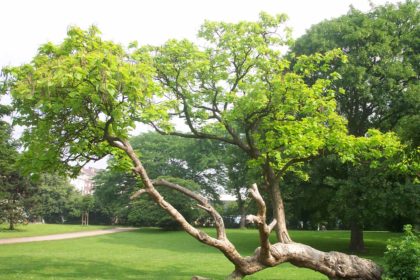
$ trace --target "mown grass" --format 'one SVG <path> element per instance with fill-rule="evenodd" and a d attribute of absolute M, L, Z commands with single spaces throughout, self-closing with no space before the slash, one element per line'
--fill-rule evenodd
<path fill-rule="evenodd" d="M 84 231 L 95 230 L 99 229 L 112 228 L 109 226 L 103 226 L 91 225 L 87 226 L 77 225 L 50 224 L 36 224 L 20 225 L 22 224 L 16 225 L 16 230 L 8 230 L 8 224 L 0 224 L 0 239 L 6 238 L 25 237 L 46 235 L 63 233 Z"/>
<path fill-rule="evenodd" d="M 136 231 L 78 239 L 7 245 L 0 245 L 0 279 L 116 279 L 190 279 L 194 274 L 209 277 L 213 279 L 222 279 L 234 269 L 220 252 L 196 241 L 183 232 L 168 232 L 149 228 Z M 322 250 L 345 250 L 348 242 L 349 233 L 342 231 L 311 232 L 307 231 L 292 231 L 291 236 L 298 242 L 304 242 Z M 284 264 L 278 267 L 265 270 L 246 279 L 325 280 L 328 279 L 320 274 L 309 270 L 296 268 L 288 264 Z M 399 235 L 382 232 L 367 232 L 365 236 L 368 249 L 365 256 L 381 262 L 386 240 Z M 229 230 L 229 235 L 242 254 L 251 254 L 257 245 L 257 232 L 253 230 Z"/>

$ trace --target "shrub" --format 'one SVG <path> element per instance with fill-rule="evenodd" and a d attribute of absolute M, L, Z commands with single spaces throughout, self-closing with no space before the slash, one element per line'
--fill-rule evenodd
<path fill-rule="evenodd" d="M 420 242 L 417 235 L 412 231 L 412 225 L 405 225 L 404 228 L 405 235 L 401 239 L 397 240 L 389 240 L 385 254 L 386 273 L 387 279 L 410 280 L 416 280 L 420 279 Z"/>

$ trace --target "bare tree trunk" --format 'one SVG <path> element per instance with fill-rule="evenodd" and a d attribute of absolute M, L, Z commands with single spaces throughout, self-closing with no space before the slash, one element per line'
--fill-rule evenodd
<path fill-rule="evenodd" d="M 285 212 L 283 200 L 281 194 L 279 180 L 274 173 L 271 167 L 265 167 L 266 178 L 271 196 L 273 212 L 273 218 L 276 219 L 277 223 L 274 229 L 276 233 L 277 241 L 283 243 L 292 243 L 292 240 L 289 235 L 286 224 Z"/>
<path fill-rule="evenodd" d="M 87 225 L 85 226 L 89 225 L 89 213 L 86 211 L 85 210 L 82 214 L 82 225 Z"/>
<path fill-rule="evenodd" d="M 245 229 L 246 227 L 246 214 L 245 209 L 243 206 L 240 210 L 240 216 L 241 214 L 240 221 L 240 229 Z"/>
<path fill-rule="evenodd" d="M 245 228 L 246 224 L 246 217 L 245 202 L 242 198 L 242 196 L 240 192 L 240 187 L 236 187 L 235 189 L 237 200 L 238 207 L 240 214 L 240 228 L 243 229 Z"/>
<path fill-rule="evenodd" d="M 12 214 L 9 218 L 9 230 L 13 230 L 15 229 L 14 224 L 14 218 Z"/>
<path fill-rule="evenodd" d="M 11 206 L 10 204 L 8 205 L 9 209 L 8 208 L 9 214 L 8 212 L 9 218 L 9 230 L 14 230 L 15 228 L 14 223 L 15 225 L 15 216 L 14 209 L 16 206 L 16 200 L 14 199 L 13 198 Z"/>
<path fill-rule="evenodd" d="M 364 252 L 365 250 L 364 242 L 363 229 L 357 222 L 352 222 L 350 227 L 351 231 L 350 241 L 349 250 L 352 252 Z"/>

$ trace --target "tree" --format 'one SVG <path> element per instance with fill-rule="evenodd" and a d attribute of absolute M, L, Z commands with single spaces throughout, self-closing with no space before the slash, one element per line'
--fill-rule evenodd
<path fill-rule="evenodd" d="M 144 197 L 130 203 L 130 196 L 139 188 L 137 179 L 131 174 L 110 169 L 98 174 L 95 178 L 95 191 L 93 195 L 96 201 L 101 208 L 105 208 L 107 214 L 110 216 L 113 223 L 129 224 L 139 226 L 152 226 L 170 230 L 179 229 L 179 224 L 175 221 L 162 209 L 156 206 L 154 202 Z M 191 223 L 198 218 L 198 212 L 193 202 L 182 195 L 178 193 L 173 193 L 167 190 L 159 190 L 162 195 L 183 214 L 187 221 Z M 180 183 L 184 186 L 193 191 L 199 191 L 198 185 L 190 180 L 184 180 L 166 176 L 162 176 L 166 180 Z"/>
<path fill-rule="evenodd" d="M 311 27 L 306 34 L 298 39 L 293 47 L 293 51 L 299 55 L 326 52 L 333 49 L 340 48 L 348 56 L 348 63 L 334 65 L 334 70 L 341 75 L 342 79 L 334 81 L 334 89 L 344 88 L 346 94 L 336 94 L 339 110 L 348 120 L 348 127 L 351 134 L 359 136 L 364 135 L 369 128 L 379 128 L 383 130 L 392 130 L 399 126 L 400 122 L 408 118 L 419 117 L 419 67 L 420 63 L 417 50 L 417 40 L 420 30 L 419 1 L 407 1 L 396 5 L 388 5 L 376 7 L 366 14 L 353 8 L 348 14 L 336 19 L 325 21 Z"/>
<path fill-rule="evenodd" d="M 24 207 L 24 201 L 26 197 L 26 192 L 30 185 L 27 179 L 19 174 L 20 173 L 15 171 L 3 176 L 1 182 L 1 186 L 0 209 L 0 220 L 6 220 L 9 225 L 9 230 L 14 230 L 16 224 L 21 223 L 26 223 L 28 217 Z"/>
<path fill-rule="evenodd" d="M 176 181 L 183 180 L 183 185 L 194 191 L 199 192 L 212 201 L 218 201 L 217 189 L 221 183 L 220 173 L 215 170 L 220 168 L 219 159 L 214 151 L 219 147 L 210 141 L 199 141 L 194 139 L 176 138 L 169 138 L 154 132 L 149 132 L 130 138 L 130 142 L 144 165 L 150 176 L 154 178 L 165 178 L 170 181 Z M 145 199 L 131 204 L 127 207 L 131 195 L 138 186 L 137 182 L 131 171 L 121 170 L 118 165 L 118 158 L 114 158 L 109 161 L 110 168 L 95 179 L 95 196 L 104 208 L 110 210 L 109 214 L 124 220 L 132 224 L 147 226 L 158 226 L 171 229 L 179 227 L 175 222 L 168 217 L 164 211 L 156 208 L 155 204 Z M 180 194 L 170 194 L 165 190 L 160 191 L 190 222 L 198 218 L 196 211 L 192 211 L 194 205 L 189 202 Z"/>
<path fill-rule="evenodd" d="M 218 154 L 220 164 L 224 166 L 227 172 L 224 184 L 227 192 L 235 196 L 238 210 L 240 217 L 240 228 L 245 228 L 246 222 L 247 207 L 251 203 L 247 197 L 248 193 L 247 192 L 248 186 L 252 184 L 252 182 L 258 182 L 262 180 L 255 169 L 250 167 L 247 163 L 249 159 L 247 155 L 241 150 L 234 146 L 228 145 L 224 145 L 224 149 L 220 149 L 221 153 Z"/>
<path fill-rule="evenodd" d="M 12 109 L 8 106 L 0 104 L 0 221 L 6 220 L 8 222 L 10 230 L 14 230 L 16 224 L 25 221 L 26 215 L 23 202 L 24 202 L 25 193 L 29 186 L 27 179 L 20 175 L 17 166 L 17 160 L 18 156 L 17 147 L 17 143 L 12 138 L 12 129 L 9 123 L 3 120 L 3 118 L 11 113 Z"/>
<path fill-rule="evenodd" d="M 320 79 L 310 86 L 303 81 L 306 75 L 327 67 L 332 60 L 341 58 L 337 51 L 323 55 L 303 56 L 293 70 L 287 68 L 289 63 L 281 59 L 276 48 L 281 41 L 274 32 L 285 17 L 262 14 L 258 23 L 243 22 L 236 24 L 206 22 L 200 33 L 214 49 L 201 50 L 189 41 L 171 41 L 156 50 L 152 57 L 142 49 L 134 53 L 114 43 L 100 39 L 96 27 L 85 31 L 72 27 L 62 45 L 49 43 L 41 47 L 31 63 L 5 69 L 8 78 L 5 84 L 13 99 L 13 105 L 17 112 L 16 122 L 26 127 L 24 134 L 26 170 L 33 172 L 43 168 L 73 171 L 88 161 L 111 153 L 118 156 L 121 166 L 131 166 L 136 178 L 141 181 L 143 187 L 132 197 L 147 194 L 192 236 L 201 242 L 218 249 L 236 266 L 229 279 L 239 279 L 267 268 L 286 262 L 320 271 L 332 278 L 353 279 L 380 279 L 380 268 L 371 261 L 335 252 L 324 253 L 305 245 L 291 242 L 285 225 L 284 212 L 279 186 L 282 177 L 287 170 L 301 175 L 300 164 L 324 151 L 337 151 L 344 159 L 352 160 L 355 154 L 374 160 L 391 155 L 400 149 L 400 144 L 393 135 L 371 131 L 367 137 L 358 138 L 346 135 L 345 122 L 336 112 L 329 79 Z M 255 184 L 249 191 L 258 204 L 258 215 L 249 215 L 249 220 L 257 224 L 260 236 L 260 246 L 251 257 L 243 257 L 227 237 L 222 218 L 206 198 L 178 184 L 162 179 L 152 180 L 128 140 L 128 133 L 135 121 L 150 122 L 161 132 L 223 141 L 240 147 L 253 159 L 252 163 L 262 167 L 268 190 L 273 193 L 275 214 L 272 223 L 266 223 L 266 205 Z M 163 197 L 155 186 L 162 186 L 181 193 L 196 201 L 199 208 L 205 210 L 214 219 L 217 235 L 213 237 L 196 228 L 186 220 L 176 208 Z M 178 133 L 170 126 L 169 117 L 172 113 L 186 119 L 192 134 Z M 282 241 L 271 245 L 268 236 L 275 227 L 279 228 L 277 237 Z M 155 77 L 163 84 L 155 83 Z"/>
<path fill-rule="evenodd" d="M 48 223 L 63 223 L 74 215 L 71 214 L 75 211 L 77 199 L 81 196 L 69 182 L 67 178 L 56 174 L 42 173 L 39 177 L 37 181 L 35 182 L 36 188 L 27 200 L 26 204 L 28 205 L 28 212 L 30 213 L 31 219 L 45 221 Z"/>
<path fill-rule="evenodd" d="M 133 147 L 137 152 L 145 167 L 149 171 L 149 175 L 154 178 L 161 176 L 166 176 L 188 180 L 192 181 L 201 186 L 201 192 L 210 199 L 216 201 L 218 200 L 218 190 L 224 179 L 224 171 L 220 163 L 219 151 L 223 149 L 220 143 L 216 143 L 209 140 L 203 141 L 178 137 L 167 137 L 155 132 L 149 132 L 130 138 Z"/>
<path fill-rule="evenodd" d="M 127 224 L 128 206 L 132 193 L 138 188 L 135 177 L 131 174 L 127 174 L 123 172 L 119 172 L 108 168 L 107 170 L 99 172 L 94 178 L 94 190 L 93 195 L 96 201 L 110 219 L 112 224 Z"/>
<path fill-rule="evenodd" d="M 407 1 L 402 4 L 376 7 L 367 13 L 362 12 L 352 8 L 347 15 L 335 19 L 322 22 L 311 27 L 308 32 L 296 41 L 292 49 L 294 53 L 300 55 L 326 52 L 332 49 L 340 48 L 348 57 L 348 62 L 344 64 L 339 62 L 334 64 L 332 70 L 340 74 L 342 79 L 333 81 L 332 89 L 335 89 L 339 112 L 348 119 L 348 127 L 350 135 L 363 136 L 369 128 L 376 128 L 385 131 L 393 130 L 399 133 L 405 141 L 411 144 L 414 149 L 418 146 L 420 101 L 419 88 L 419 67 L 420 63 L 417 48 L 417 43 L 420 32 L 419 23 L 419 1 Z M 342 177 L 337 180 L 347 180 L 346 184 L 341 184 L 340 192 L 352 196 L 354 205 L 363 205 L 365 200 L 361 200 L 365 195 L 369 197 L 375 190 L 378 196 L 389 192 L 380 191 L 382 186 L 402 182 L 387 182 L 373 188 L 366 188 L 366 183 L 370 185 L 378 179 L 377 175 L 362 168 L 354 168 L 350 166 L 343 166 Z M 349 211 L 345 211 L 346 219 L 350 221 L 351 235 L 350 250 L 355 251 L 364 250 L 363 229 L 365 224 L 372 216 L 365 211 L 351 211 L 348 207 Z M 325 76 L 321 73 L 316 73 L 307 80 L 311 83 L 318 78 Z M 344 89 L 347 94 L 339 94 L 339 89 Z M 365 210 L 374 208 L 368 206 Z"/>

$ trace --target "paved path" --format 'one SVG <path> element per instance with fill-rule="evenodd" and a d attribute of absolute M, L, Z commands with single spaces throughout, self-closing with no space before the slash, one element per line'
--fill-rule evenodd
<path fill-rule="evenodd" d="M 114 233 L 121 232 L 136 230 L 138 228 L 111 228 L 113 229 L 108 229 L 89 231 L 78 232 L 58 234 L 41 236 L 27 237 L 14 238 L 0 239 L 0 245 L 5 244 L 24 243 L 31 242 L 48 241 L 55 240 L 70 239 L 83 237 L 87 237 Z"/>

